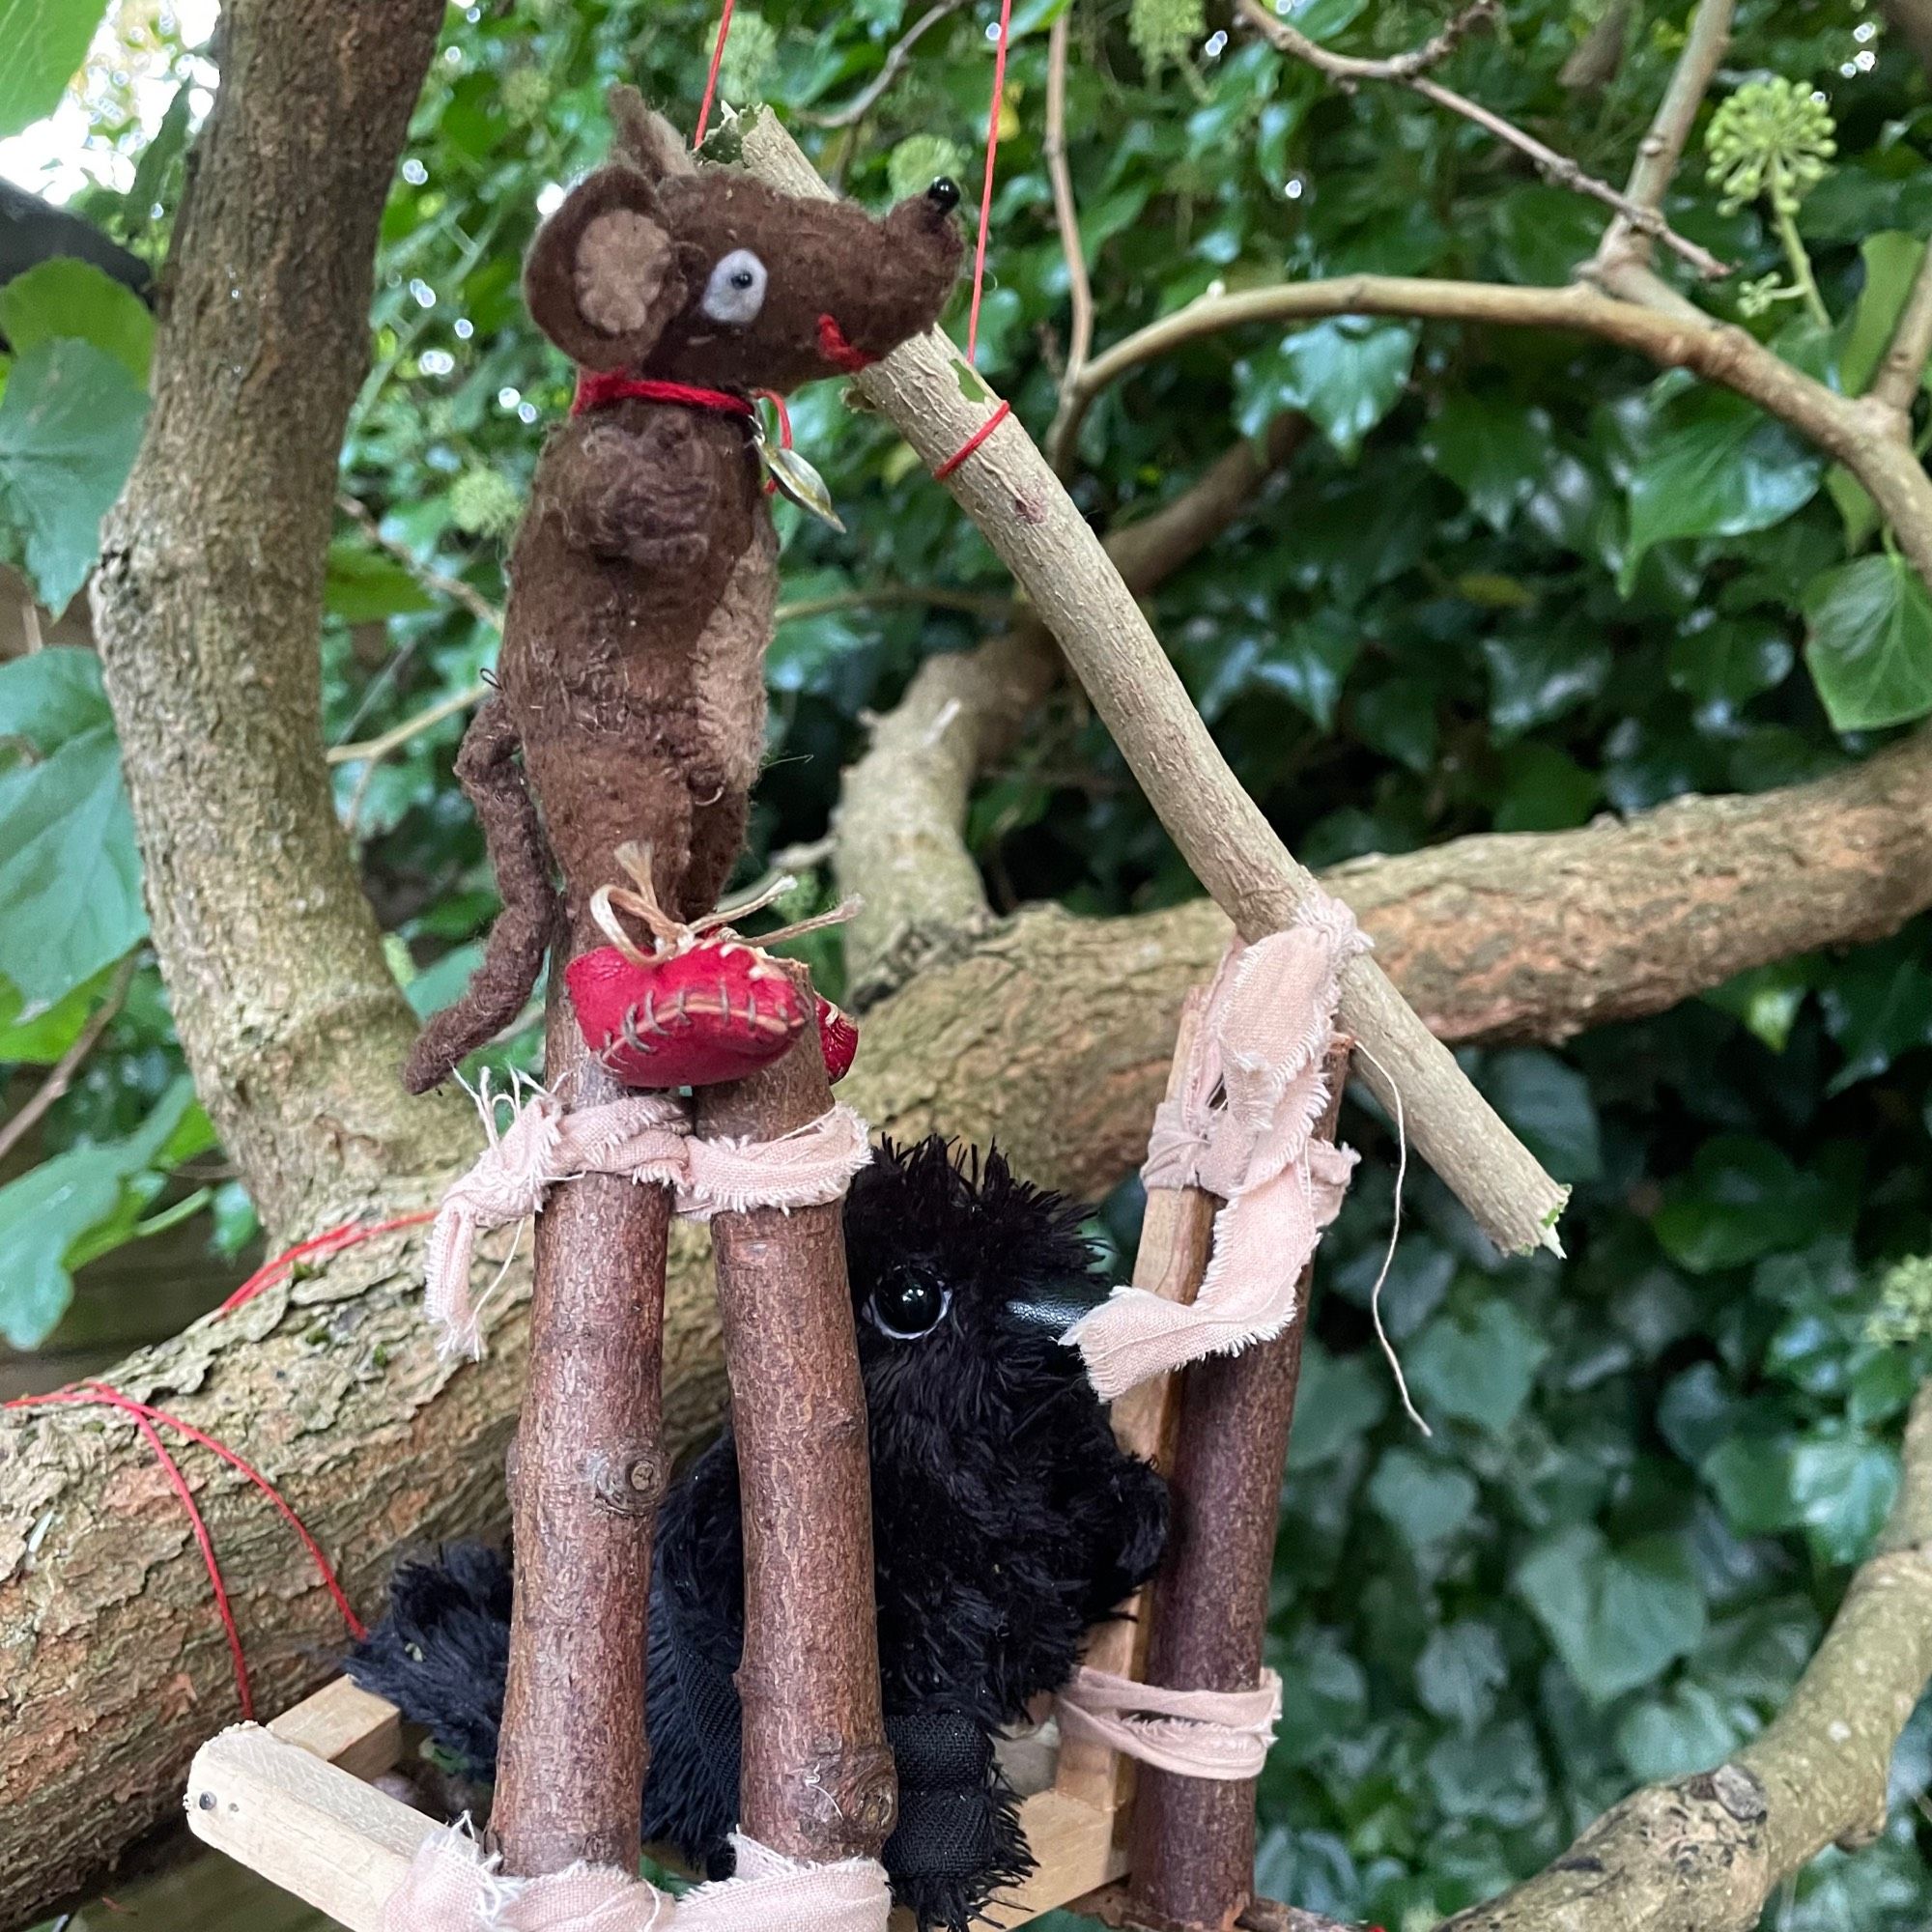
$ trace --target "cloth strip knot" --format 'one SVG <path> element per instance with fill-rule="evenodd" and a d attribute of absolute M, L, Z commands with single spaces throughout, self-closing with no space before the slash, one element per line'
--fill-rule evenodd
<path fill-rule="evenodd" d="M 1281 1681 L 1274 1671 L 1264 1668 L 1254 1690 L 1180 1690 L 1147 1684 L 1082 1665 L 1059 1694 L 1056 1708 L 1062 1734 L 1099 1745 L 1162 1771 L 1184 1776 L 1225 1781 L 1253 1779 L 1263 1767 L 1281 1711 Z"/>
<path fill-rule="evenodd" d="M 578 1865 L 556 1874 L 527 1879 L 508 1877 L 462 1828 L 447 1828 L 423 1840 L 404 1880 L 384 1907 L 383 1932 L 887 1932 L 890 1903 L 886 1873 L 877 1861 L 855 1859 L 815 1865 L 790 1860 L 741 1833 L 732 1834 L 738 1871 L 731 1879 L 703 1884 L 676 1898 L 614 1867 Z"/>
<path fill-rule="evenodd" d="M 1197 1186 L 1226 1202 L 1214 1220 L 1211 1257 L 1195 1301 L 1182 1304 L 1126 1285 L 1073 1325 L 1063 1339 L 1082 1351 L 1094 1389 L 1105 1400 L 1210 1353 L 1232 1352 L 1279 1334 L 1294 1313 L 1296 1284 L 1322 1232 L 1339 1210 L 1356 1155 L 1313 1134 L 1328 1096 L 1323 1060 L 1334 1037 L 1342 968 L 1370 944 L 1345 904 L 1318 892 L 1302 904 L 1290 926 L 1250 946 L 1234 941 L 1215 975 L 1177 1098 L 1157 1108 L 1142 1177 L 1149 1187 Z"/>
<path fill-rule="evenodd" d="M 570 1112 L 541 1089 L 521 1104 L 499 1135 L 487 1087 L 478 1097 L 492 1144 L 445 1194 L 426 1246 L 426 1307 L 442 1353 L 481 1358 L 480 1314 L 470 1295 L 471 1265 L 477 1235 L 539 1212 L 552 1185 L 586 1173 L 604 1173 L 673 1188 L 677 1213 L 695 1221 L 755 1208 L 792 1208 L 836 1201 L 870 1157 L 867 1123 L 842 1102 L 793 1132 L 768 1142 L 696 1139 L 683 1105 L 666 1094 L 641 1094 Z"/>

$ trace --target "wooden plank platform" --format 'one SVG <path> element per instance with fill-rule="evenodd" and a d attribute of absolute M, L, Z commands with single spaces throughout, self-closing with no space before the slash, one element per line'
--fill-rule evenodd
<path fill-rule="evenodd" d="M 185 1802 L 188 1823 L 197 1836 L 355 1932 L 382 1932 L 384 1909 L 418 1847 L 438 1827 L 437 1821 L 395 1799 L 371 1782 L 399 1765 L 403 1730 L 395 1708 L 339 1678 L 267 1725 L 238 1724 L 208 1742 L 193 1760 Z M 1038 1867 L 1026 1884 L 998 1895 L 985 1912 L 988 1923 L 1011 1929 L 1121 1877 L 1125 1863 L 1113 1814 L 1049 1785 L 1023 1799 L 1021 1820 Z M 906 1915 L 895 1914 L 895 1927 L 911 1924 Z"/>

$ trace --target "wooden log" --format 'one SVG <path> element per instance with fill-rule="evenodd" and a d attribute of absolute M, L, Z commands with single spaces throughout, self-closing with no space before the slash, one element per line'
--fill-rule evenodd
<path fill-rule="evenodd" d="M 1281 1337 L 1232 1355 L 1208 1357 L 1188 1367 L 1182 1378 L 1181 1419 L 1171 1484 L 1173 1510 L 1167 1557 L 1157 1581 L 1145 1681 L 1169 1687 L 1231 1691 L 1253 1689 L 1261 1670 L 1282 1477 L 1297 1385 L 1313 1263 L 1299 1280 L 1294 1316 Z M 1142 1767 L 1132 1819 L 1130 1887 L 1140 1922 L 1227 1932 L 1254 1898 L 1255 1784 L 1180 1776 Z M 1334 1135 L 1352 1040 L 1337 1040 L 1327 1060 L 1329 1099 L 1315 1131 L 1324 1139 Z"/>
<path fill-rule="evenodd" d="M 786 1856 L 819 1861 L 879 1854 L 895 1814 L 896 1787 L 881 1710 L 866 1414 L 842 1236 L 842 1204 L 718 1214 L 711 1225 L 740 1480 L 745 1563 L 745 1643 L 737 1678 L 743 1724 L 740 1821 L 745 1833 Z M 817 1030 L 812 1027 L 781 1061 L 746 1080 L 698 1091 L 697 1124 L 705 1138 L 775 1139 L 818 1119 L 832 1103 Z"/>
<path fill-rule="evenodd" d="M 509 1872 L 536 1876 L 582 1861 L 635 1869 L 639 1852 L 641 1793 L 649 1753 L 643 1724 L 645 1636 L 654 1518 L 668 1473 L 661 1435 L 663 1304 L 670 1197 L 667 1189 L 607 1175 L 587 1175 L 555 1187 L 537 1222 L 528 1370 L 511 1488 L 516 1559 L 510 1655 L 491 1835 Z M 603 1103 L 625 1092 L 584 1049 L 556 958 L 552 971 L 546 1063 L 552 1088 L 573 1108 Z"/>
<path fill-rule="evenodd" d="M 1132 1279 L 1134 1287 L 1185 1304 L 1196 1298 L 1208 1260 L 1216 1199 L 1196 1187 L 1149 1187 Z M 1117 1398 L 1110 1411 L 1116 1436 L 1123 1449 L 1151 1460 L 1164 1474 L 1173 1467 L 1180 1378 L 1162 1375 L 1140 1384 Z M 1124 1807 L 1132 1796 L 1134 1764 L 1095 1741 L 1076 1738 L 1062 1741 L 1054 1787 L 1065 1796 L 1110 1811 Z M 1093 1633 L 1084 1661 L 1094 1668 L 1137 1679 L 1145 1665 L 1151 1591 L 1143 1589 L 1125 1605 L 1122 1616 Z M 1165 1094 L 1168 1100 L 1179 1098 L 1206 1006 L 1206 989 L 1191 989 L 1182 1006 Z"/>

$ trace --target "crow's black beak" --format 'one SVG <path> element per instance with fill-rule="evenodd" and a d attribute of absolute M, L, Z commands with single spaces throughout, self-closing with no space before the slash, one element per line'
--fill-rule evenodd
<path fill-rule="evenodd" d="M 1059 1277 L 1016 1291 L 1005 1303 L 1001 1318 L 1004 1325 L 1024 1332 L 1046 1333 L 1057 1336 L 1108 1298 L 1112 1292 L 1111 1284 L 1087 1274 Z"/>

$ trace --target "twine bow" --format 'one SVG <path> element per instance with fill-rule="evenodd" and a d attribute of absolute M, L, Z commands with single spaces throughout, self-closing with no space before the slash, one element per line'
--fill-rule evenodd
<path fill-rule="evenodd" d="M 1197 1186 L 1226 1202 L 1214 1220 L 1211 1257 L 1195 1301 L 1181 1304 L 1125 1285 L 1070 1328 L 1064 1340 L 1083 1352 L 1091 1381 L 1104 1401 L 1209 1353 L 1233 1352 L 1281 1333 L 1294 1311 L 1296 1283 L 1322 1231 L 1337 1214 L 1356 1155 L 1313 1135 L 1327 1096 L 1323 1061 L 1332 1040 L 1342 967 L 1369 945 L 1346 905 L 1318 893 L 1300 907 L 1292 925 L 1250 946 L 1235 941 L 1217 972 L 1179 1095 L 1157 1109 L 1142 1177 L 1149 1186 Z"/>
<path fill-rule="evenodd" d="M 731 1835 L 738 1864 L 735 1877 L 696 1887 L 677 1899 L 615 1867 L 578 1865 L 559 1873 L 527 1879 L 505 1876 L 469 1834 L 458 1826 L 438 1832 L 420 1845 L 403 1882 L 383 1909 L 384 1932 L 887 1932 L 890 1902 L 886 1873 L 875 1860 L 851 1859 L 818 1865 L 793 1861 L 740 1833 Z"/>
<path fill-rule="evenodd" d="M 801 1128 L 770 1142 L 696 1139 L 683 1105 L 664 1094 L 638 1094 L 571 1112 L 540 1088 L 523 1102 L 499 1135 L 487 1081 L 477 1096 L 491 1144 L 469 1171 L 448 1188 L 431 1232 L 426 1255 L 426 1306 L 442 1353 L 481 1358 L 480 1304 L 473 1304 L 469 1288 L 477 1235 L 538 1212 L 553 1185 L 586 1173 L 605 1173 L 674 1188 L 676 1212 L 693 1221 L 761 1206 L 787 1209 L 838 1200 L 870 1156 L 866 1122 L 842 1102 Z"/>
<path fill-rule="evenodd" d="M 1236 1691 L 1175 1689 L 1148 1684 L 1082 1665 L 1058 1695 L 1056 1709 L 1062 1734 L 1092 1742 L 1168 1773 L 1214 1780 L 1244 1780 L 1256 1777 L 1263 1767 L 1281 1711 L 1281 1682 L 1275 1671 L 1264 1669 L 1255 1690 Z"/>

